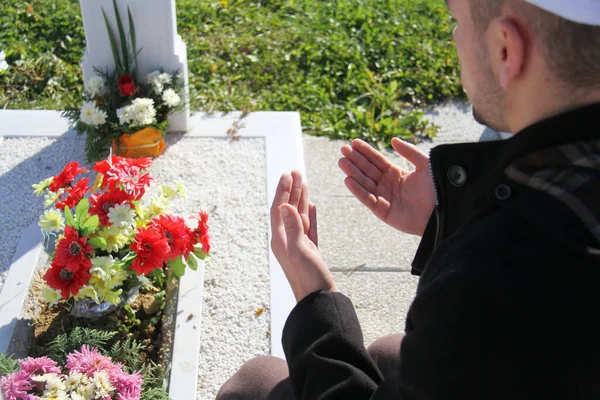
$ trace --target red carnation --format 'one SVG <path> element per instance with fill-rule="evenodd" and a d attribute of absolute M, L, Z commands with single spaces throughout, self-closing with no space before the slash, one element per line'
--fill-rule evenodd
<path fill-rule="evenodd" d="M 103 175 L 102 189 L 106 188 L 113 189 L 120 188 L 133 195 L 133 200 L 138 200 L 145 194 L 145 188 L 154 180 L 147 170 L 151 163 L 151 158 L 145 158 L 135 159 L 112 156 L 111 160 L 101 161 L 92 168 Z"/>
<path fill-rule="evenodd" d="M 183 254 L 186 259 L 194 249 L 192 237 L 193 237 L 193 233 L 187 226 L 183 218 L 169 215 L 165 215 L 163 214 L 152 220 L 152 224 L 156 226 L 165 238 L 170 248 L 169 260 L 173 260 Z"/>
<path fill-rule="evenodd" d="M 69 162 L 59 174 L 54 177 L 52 182 L 49 186 L 49 190 L 56 193 L 59 189 L 71 184 L 80 173 L 88 172 L 89 171 L 83 168 L 78 168 L 79 166 L 78 162 Z"/>
<path fill-rule="evenodd" d="M 208 219 L 208 214 L 205 210 L 201 210 L 199 214 L 198 221 L 198 227 L 194 230 L 195 238 L 195 243 L 201 242 L 202 248 L 203 253 L 208 254 L 210 251 L 210 236 L 208 232 L 209 226 L 207 225 Z"/>
<path fill-rule="evenodd" d="M 132 197 L 120 189 L 115 189 L 99 194 L 92 194 L 90 197 L 90 206 L 89 213 L 92 215 L 98 215 L 101 226 L 109 226 L 110 224 L 108 213 L 110 209 L 117 205 L 125 204 L 129 205 L 131 209 L 135 208 L 131 202 Z"/>
<path fill-rule="evenodd" d="M 118 78 L 118 85 L 119 91 L 122 95 L 126 96 L 130 96 L 136 93 L 136 86 L 134 82 L 133 77 L 130 75 L 124 75 Z"/>
<path fill-rule="evenodd" d="M 73 272 L 79 271 L 81 269 L 89 270 L 92 265 L 91 261 L 87 258 L 86 254 L 90 254 L 93 250 L 92 246 L 86 244 L 87 242 L 87 237 L 79 237 L 79 233 L 71 226 L 66 226 L 64 233 L 64 237 L 58 243 L 56 249 L 56 253 L 54 258 L 54 262 L 65 267 L 68 271 Z"/>
<path fill-rule="evenodd" d="M 71 188 L 67 188 L 66 192 L 62 196 L 68 196 L 65 198 L 61 198 L 61 200 L 57 202 L 55 207 L 60 210 L 64 210 L 65 206 L 71 208 L 75 207 L 88 192 L 89 190 L 88 184 L 90 179 L 84 178 L 79 181 Z"/>
<path fill-rule="evenodd" d="M 163 264 L 167 261 L 170 253 L 170 249 L 166 239 L 156 226 L 151 225 L 150 227 L 139 229 L 130 248 L 137 254 L 130 268 L 140 275 L 144 275 L 158 268 L 162 268 Z"/>
<path fill-rule="evenodd" d="M 62 297 L 66 299 L 71 295 L 76 296 L 81 288 L 87 283 L 90 277 L 89 268 L 85 269 L 80 269 L 76 271 L 71 271 L 64 266 L 56 262 L 55 260 L 45 274 L 43 278 L 51 288 L 62 291 L 61 292 Z"/>

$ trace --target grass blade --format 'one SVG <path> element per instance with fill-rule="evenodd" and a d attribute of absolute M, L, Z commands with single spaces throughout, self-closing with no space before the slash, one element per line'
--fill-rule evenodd
<path fill-rule="evenodd" d="M 138 75 L 138 66 L 137 59 L 138 51 L 136 45 L 136 34 L 135 27 L 129 6 L 128 7 L 128 20 L 129 24 L 131 41 L 133 54 L 134 70 L 134 78 L 139 80 Z"/>
<path fill-rule="evenodd" d="M 114 10 L 120 39 L 123 58 L 123 68 L 126 74 L 130 73 L 129 62 L 129 57 L 127 49 L 128 48 L 127 43 L 126 37 L 122 23 L 119 11 L 115 0 L 113 0 Z"/>
<path fill-rule="evenodd" d="M 113 33 L 104 9 L 102 9 L 103 16 L 104 18 L 108 33 L 110 43 L 117 73 L 117 75 L 122 75 L 122 67 L 119 54 L 116 43 L 116 40 Z"/>

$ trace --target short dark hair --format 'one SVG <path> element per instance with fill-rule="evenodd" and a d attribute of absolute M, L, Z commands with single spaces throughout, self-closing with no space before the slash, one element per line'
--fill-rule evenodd
<path fill-rule="evenodd" d="M 485 30 L 491 21 L 501 14 L 502 8 L 508 6 L 517 10 L 522 17 L 529 22 L 531 27 L 542 43 L 545 60 L 549 67 L 562 82 L 573 88 L 600 88 L 600 27 L 576 23 L 557 16 L 521 0 L 470 0 L 471 13 L 475 24 Z"/>

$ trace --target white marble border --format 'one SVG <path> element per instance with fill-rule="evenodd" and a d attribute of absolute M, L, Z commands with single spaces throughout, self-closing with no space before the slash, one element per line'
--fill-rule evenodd
<path fill-rule="evenodd" d="M 260 137 L 266 140 L 267 208 L 274 196 L 277 184 L 282 173 L 297 169 L 306 176 L 305 170 L 300 115 L 295 112 L 256 112 L 248 115 L 241 121 L 242 127 L 239 131 L 239 137 Z M 9 137 L 57 137 L 65 134 L 72 135 L 68 130 L 68 123 L 55 111 L 4 110 L 0 112 L 0 136 Z M 284 358 L 281 342 L 282 330 L 290 311 L 295 305 L 295 299 L 280 266 L 269 247 L 271 338 L 271 354 Z M 19 304 L 19 311 L 24 303 L 19 303 L 16 296 L 19 282 L 30 282 L 26 274 L 32 275 L 33 271 L 28 272 L 14 264 L 35 266 L 42 247 L 37 247 L 37 253 L 32 254 L 33 250 L 27 241 L 35 237 L 41 238 L 35 224 L 25 231 L 10 269 L 5 288 L 0 295 L 0 349 L 2 352 L 3 338 L 7 337 L 4 330 L 11 322 L 2 320 L 4 304 Z M 234 121 L 239 121 L 240 112 L 210 115 L 201 112 L 192 116 L 190 121 L 191 129 L 186 135 L 192 137 L 227 137 L 227 130 L 231 128 Z M 192 343 L 188 340 L 191 332 L 184 335 L 186 344 L 176 338 L 174 346 L 182 345 L 184 355 L 195 354 L 190 349 L 191 344 L 199 349 L 199 338 Z M 188 374 L 197 376 L 197 367 L 186 359 L 177 364 Z M 199 323 L 180 323 L 180 318 L 187 319 L 189 314 L 181 313 L 178 317 L 177 324 L 181 326 L 196 327 L 198 336 L 200 331 Z M 194 314 L 201 318 L 202 288 L 192 297 L 198 300 L 196 304 L 200 311 Z M 203 278 L 203 268 L 199 268 L 195 282 L 201 282 Z M 179 301 L 190 301 L 180 297 L 188 291 L 181 289 Z M 271 233 L 269 228 L 268 238 L 270 245 Z M 22 248 L 31 249 L 24 253 Z M 177 385 L 183 386 L 180 380 Z M 193 282 L 189 279 L 183 282 Z"/>

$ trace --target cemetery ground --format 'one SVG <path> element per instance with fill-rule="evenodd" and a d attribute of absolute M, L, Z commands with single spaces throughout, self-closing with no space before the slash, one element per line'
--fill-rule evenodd
<path fill-rule="evenodd" d="M 410 274 L 410 263 L 420 239 L 393 231 L 370 214 L 343 186 L 343 174 L 337 167 L 341 146 L 356 136 L 384 146 L 394 135 L 415 140 L 424 150 L 442 143 L 496 138 L 472 119 L 470 107 L 464 103 L 450 31 L 453 27 L 442 0 L 335 1 L 265 1 L 259 2 L 178 0 L 178 29 L 188 47 L 192 111 L 298 111 L 302 119 L 302 143 L 311 196 L 319 211 L 320 247 L 340 289 L 353 299 L 368 344 L 379 336 L 401 331 L 418 279 Z M 268 251 L 268 198 L 265 188 L 265 145 L 259 137 L 244 137 L 244 128 L 239 131 L 240 140 L 230 142 L 225 138 L 188 138 L 184 135 L 171 135 L 167 152 L 157 160 L 158 178 L 168 180 L 184 173 L 190 196 L 175 208 L 184 212 L 193 203 L 209 210 L 215 251 L 205 270 L 198 385 L 198 398 L 211 400 L 222 383 L 248 358 L 271 351 Z M 6 52 L 9 68 L 0 74 L 0 107 L 8 109 L 56 109 L 79 102 L 82 86 L 79 63 L 84 50 L 83 29 L 77 1 L 69 0 L 19 2 L 15 0 L 4 0 L 0 26 L 0 49 Z M 14 251 L 11 240 L 17 240 L 22 228 L 35 221 L 41 208 L 29 191 L 29 185 L 52 173 L 71 158 L 82 160 L 83 139 L 74 137 L 18 139 L 0 136 L 0 179 L 7 193 L 22 200 L 23 210 L 14 211 L 0 205 L 0 230 L 12 232 L 0 246 L 0 282 L 4 277 Z M 388 152 L 393 161 L 410 169 L 406 162 Z M 194 181 L 195 171 L 202 171 Z"/>

